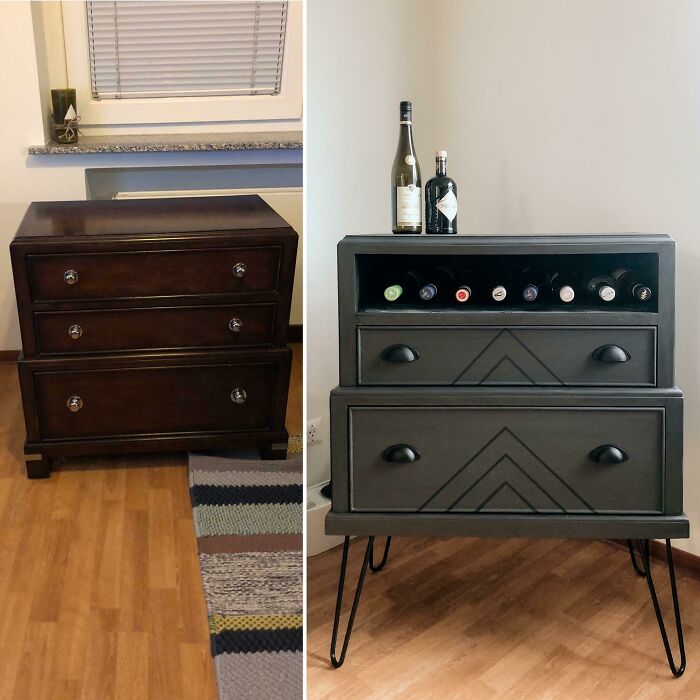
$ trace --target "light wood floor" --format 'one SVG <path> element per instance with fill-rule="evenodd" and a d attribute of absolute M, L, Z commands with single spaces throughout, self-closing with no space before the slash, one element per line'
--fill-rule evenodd
<path fill-rule="evenodd" d="M 308 560 L 308 683 L 310 699 L 441 699 L 520 698 L 530 700 L 545 698 L 609 700 L 667 698 L 700 699 L 700 582 L 682 574 L 677 577 L 685 629 L 688 668 L 682 679 L 674 680 L 669 671 L 645 580 L 634 576 L 627 553 L 597 541 L 513 540 L 396 538 L 385 570 L 368 575 L 344 667 L 331 670 L 328 655 L 341 553 L 340 547 Z M 349 608 L 366 542 L 363 537 L 351 544 L 345 605 Z M 670 609 L 670 592 L 664 566 L 652 563 L 664 610 Z"/>
<path fill-rule="evenodd" d="M 107 700 L 114 698 L 126 700 L 216 700 L 216 690 L 188 491 L 185 454 L 111 458 L 90 458 L 66 461 L 48 480 L 30 481 L 24 477 L 22 455 L 24 428 L 15 364 L 2 363 L 0 373 L 0 700 Z M 296 344 L 287 423 L 289 432 L 300 432 L 302 422 L 302 373 L 301 346 Z"/>

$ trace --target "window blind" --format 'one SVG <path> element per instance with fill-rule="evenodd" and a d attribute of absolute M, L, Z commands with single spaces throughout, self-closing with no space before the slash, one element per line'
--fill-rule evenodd
<path fill-rule="evenodd" d="M 115 1 L 96 0 L 86 2 L 92 92 L 94 99 L 143 98 L 230 95 L 274 95 L 280 92 L 287 17 L 287 2 L 264 0 L 240 0 L 216 2 L 154 1 Z"/>

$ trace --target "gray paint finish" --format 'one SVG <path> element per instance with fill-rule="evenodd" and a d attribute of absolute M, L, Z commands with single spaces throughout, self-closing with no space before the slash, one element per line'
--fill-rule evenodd
<path fill-rule="evenodd" d="M 419 518 L 409 514 L 354 514 L 330 512 L 326 518 L 326 533 L 330 535 L 350 535 L 357 536 L 370 535 L 508 538 L 516 537 L 531 538 L 611 538 L 616 539 L 689 538 L 689 524 L 686 516 L 666 516 L 644 517 L 639 516 L 513 515 L 508 516 L 487 514 L 454 515 L 450 514 L 424 514 Z"/>
<path fill-rule="evenodd" d="M 331 393 L 331 454 L 333 506 L 325 524 L 328 534 L 640 538 L 689 536 L 689 523 L 682 511 L 682 396 L 673 381 L 675 243 L 666 235 L 612 235 L 586 236 L 349 236 L 338 245 L 340 344 L 340 386 Z M 367 271 L 378 268 L 367 263 L 368 256 L 417 255 L 589 255 L 594 268 L 597 256 L 639 254 L 658 260 L 657 305 L 649 311 L 628 307 L 599 309 L 551 308 L 506 310 L 435 307 L 374 308 L 362 302 Z M 617 445 L 629 458 L 618 464 L 598 464 L 588 455 L 602 445 Z M 593 358 L 594 351 L 605 345 L 617 345 L 629 354 L 628 361 L 606 364 Z M 406 444 L 421 458 L 398 464 L 384 459 L 386 449 Z M 385 359 L 387 347 L 408 345 L 418 359 L 395 364 Z"/>
<path fill-rule="evenodd" d="M 633 328 L 629 327 L 560 327 L 496 326 L 461 328 L 456 327 L 442 328 L 399 326 L 385 328 L 359 326 L 358 331 L 359 385 L 474 385 L 625 386 L 656 386 L 656 327 Z M 626 350 L 630 358 L 625 362 L 607 363 L 594 359 L 593 355 L 596 350 L 607 345 L 614 345 Z M 416 351 L 419 358 L 411 362 L 391 362 L 383 357 L 386 349 L 395 345 L 405 345 Z"/>
<path fill-rule="evenodd" d="M 497 408 L 361 407 L 349 408 L 351 511 L 551 513 L 663 513 L 664 468 L 664 409 L 634 408 Z M 591 451 L 609 443 L 628 453 L 630 459 L 620 464 L 599 464 L 588 458 Z M 385 449 L 398 444 L 409 444 L 421 457 L 413 463 L 390 464 L 381 457 Z"/>
<path fill-rule="evenodd" d="M 357 326 L 424 326 L 433 328 L 472 325 L 504 328 L 512 326 L 613 326 L 654 327 L 658 328 L 657 387 L 674 387 L 673 363 L 675 291 L 675 242 L 666 235 L 612 234 L 601 235 L 521 236 L 476 236 L 466 235 L 444 236 L 411 235 L 391 236 L 348 236 L 338 243 L 338 292 L 339 298 L 340 382 L 341 386 L 357 386 L 359 364 Z M 591 265 L 595 267 L 595 256 L 605 254 L 650 254 L 658 257 L 658 303 L 656 312 L 629 309 L 580 311 L 562 308 L 544 310 L 488 309 L 474 311 L 457 309 L 395 310 L 389 309 L 362 311 L 359 305 L 361 279 L 359 272 L 358 256 L 387 255 L 417 255 L 475 256 L 500 255 L 591 255 Z"/>

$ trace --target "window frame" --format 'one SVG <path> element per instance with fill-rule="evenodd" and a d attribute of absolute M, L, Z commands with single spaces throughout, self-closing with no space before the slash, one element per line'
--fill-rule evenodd
<path fill-rule="evenodd" d="M 276 95 L 247 95 L 225 96 L 92 99 L 86 3 L 63 0 L 62 5 L 68 86 L 76 89 L 77 104 L 82 126 L 106 126 L 174 124 L 202 124 L 299 120 L 302 116 L 302 0 L 289 0 L 282 75 L 280 92 Z"/>

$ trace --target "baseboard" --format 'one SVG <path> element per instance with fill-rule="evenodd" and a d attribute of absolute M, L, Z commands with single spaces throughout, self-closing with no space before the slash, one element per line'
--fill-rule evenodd
<path fill-rule="evenodd" d="M 303 343 L 303 325 L 299 324 L 293 324 L 289 326 L 288 333 L 288 341 L 294 343 Z"/>
<path fill-rule="evenodd" d="M 677 570 L 696 579 L 700 580 L 700 556 L 688 552 L 672 546 L 674 568 Z M 657 540 L 650 540 L 650 557 L 666 562 L 666 550 L 665 543 Z M 611 540 L 605 541 L 616 547 L 623 549 L 627 552 L 627 542 L 624 540 Z"/>
<path fill-rule="evenodd" d="M 311 557 L 333 548 L 343 543 L 344 538 L 340 536 L 326 536 L 324 525 L 325 517 L 330 509 L 331 502 L 320 493 L 323 484 L 314 486 L 308 487 L 306 491 L 306 500 L 307 516 L 305 528 L 307 549 L 306 556 Z"/>
<path fill-rule="evenodd" d="M 0 362 L 15 362 L 19 359 L 20 351 L 18 350 L 6 350 L 4 351 L 0 350 Z"/>

